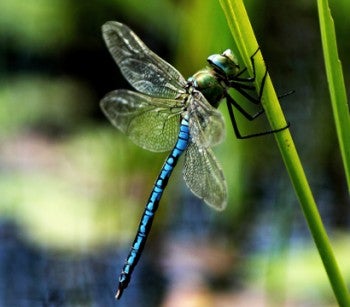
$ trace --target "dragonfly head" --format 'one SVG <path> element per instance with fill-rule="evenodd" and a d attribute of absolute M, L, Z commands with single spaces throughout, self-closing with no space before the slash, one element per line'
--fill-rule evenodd
<path fill-rule="evenodd" d="M 221 54 L 216 54 L 209 56 L 207 60 L 210 66 L 217 72 L 221 75 L 227 78 L 233 77 L 238 73 L 240 69 L 237 58 L 236 57 L 233 53 L 231 49 L 227 49 Z"/>

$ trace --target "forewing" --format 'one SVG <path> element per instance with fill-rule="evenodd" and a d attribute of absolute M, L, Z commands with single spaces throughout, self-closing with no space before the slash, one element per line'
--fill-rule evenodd
<path fill-rule="evenodd" d="M 153 96 L 168 98 L 174 98 L 180 93 L 184 93 L 185 80 L 179 72 L 175 68 L 151 51 L 140 39 L 136 34 L 123 24 L 117 22 L 109 21 L 103 25 L 102 30 L 104 39 L 109 50 L 124 76 L 135 89 L 143 93 Z"/>
<path fill-rule="evenodd" d="M 188 109 L 190 130 L 192 141 L 201 147 L 207 148 L 218 144 L 222 142 L 225 137 L 225 125 L 224 120 L 222 114 L 218 110 L 211 106 L 202 94 L 198 91 L 194 91 L 189 98 Z"/>
<path fill-rule="evenodd" d="M 196 143 L 191 142 L 185 154 L 184 177 L 186 183 L 189 188 L 195 195 L 204 200 L 206 204 L 217 210 L 222 210 L 226 207 L 227 201 L 227 185 L 222 170 L 211 149 L 198 147 Z"/>
<path fill-rule="evenodd" d="M 180 123 L 180 113 L 183 105 L 180 100 L 157 98 L 144 95 L 136 92 L 125 90 L 117 90 L 109 93 L 102 99 L 100 104 L 103 111 L 112 124 L 128 136 L 136 144 L 148 150 L 158 152 L 171 150 L 177 139 Z"/>

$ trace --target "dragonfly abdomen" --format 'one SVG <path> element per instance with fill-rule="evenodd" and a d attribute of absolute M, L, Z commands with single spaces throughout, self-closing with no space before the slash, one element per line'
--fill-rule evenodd
<path fill-rule="evenodd" d="M 188 119 L 184 117 L 181 122 L 180 129 L 177 141 L 173 149 L 166 160 L 157 179 L 156 180 L 152 191 L 141 219 L 136 236 L 119 278 L 119 284 L 116 296 L 118 300 L 121 296 L 123 291 L 128 285 L 130 281 L 131 275 L 140 257 L 152 225 L 153 219 L 159 204 L 160 200 L 169 178 L 179 158 L 187 147 L 190 139 Z"/>

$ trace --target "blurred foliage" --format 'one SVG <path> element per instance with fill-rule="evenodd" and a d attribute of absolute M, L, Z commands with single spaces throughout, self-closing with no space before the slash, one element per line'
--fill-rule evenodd
<path fill-rule="evenodd" d="M 2 41 L 16 49 L 22 49 L 40 51 L 46 53 L 51 51 L 58 47 L 61 47 L 71 42 L 74 38 L 75 31 L 74 30 L 75 22 L 70 9 L 69 1 L 63 0 L 55 0 L 48 2 L 44 0 L 29 0 L 25 2 L 18 0 L 12 1 L 1 1 L 0 6 L 0 36 Z"/>
<path fill-rule="evenodd" d="M 258 289 L 265 285 L 267 291 L 270 299 L 269 306 L 277 305 L 283 305 L 283 302 L 290 300 L 297 297 L 301 300 L 307 301 L 311 304 L 317 306 L 332 306 L 332 298 L 333 296 L 325 270 L 319 270 L 322 265 L 321 260 L 316 250 L 311 246 L 307 246 L 301 242 L 294 242 L 294 247 L 292 251 L 289 246 L 285 249 L 276 249 L 272 248 L 269 253 L 257 254 L 253 255 L 246 263 L 244 267 L 244 271 L 249 277 L 249 282 L 254 288 Z M 349 283 L 350 269 L 350 263 L 348 260 L 348 253 L 350 246 L 349 235 L 342 233 L 337 233 L 332 237 L 334 247 L 337 251 L 337 257 L 341 268 L 345 276 L 348 276 L 347 281 Z"/>
<path fill-rule="evenodd" d="M 10 134 L 22 132 L 29 129 L 37 129 L 44 133 L 49 133 L 50 128 L 64 129 L 67 132 L 74 130 L 85 122 L 89 113 L 92 99 L 91 95 L 81 83 L 75 79 L 64 77 L 53 77 L 27 74 L 9 78 L 4 81 L 0 90 L 0 99 L 2 109 L 0 113 L 0 120 L 2 127 L 0 134 L 0 138 L 4 138 Z M 78 101 L 82 103 L 75 103 Z"/>
<path fill-rule="evenodd" d="M 110 130 L 86 126 L 86 130 L 60 141 L 54 141 L 36 134 L 26 134 L 16 137 L 13 141 L 6 140 L 6 147 L 2 145 L 0 163 L 6 166 L 1 174 L 0 187 L 2 198 L 0 209 L 0 214 L 14 217 L 27 229 L 26 233 L 38 243 L 43 242 L 46 246 L 75 249 L 78 241 L 83 243 L 85 248 L 92 247 L 99 244 L 106 244 L 110 241 L 116 243 L 128 239 L 132 235 L 136 226 L 137 219 L 125 218 L 130 215 L 136 217 L 140 215 L 140 198 L 147 193 L 151 186 L 143 188 L 141 183 L 150 181 L 147 175 L 139 172 L 145 162 L 150 166 L 154 160 L 154 156 L 146 151 L 142 152 L 135 146 L 128 146 L 128 140 L 122 136 L 118 136 Z M 151 167 L 153 173 L 157 171 L 157 165 Z M 126 210 L 119 210 L 125 206 Z"/>

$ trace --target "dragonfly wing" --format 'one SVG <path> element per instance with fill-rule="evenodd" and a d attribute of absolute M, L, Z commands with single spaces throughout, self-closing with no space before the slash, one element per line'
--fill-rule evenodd
<path fill-rule="evenodd" d="M 198 146 L 206 148 L 216 145 L 222 142 L 225 137 L 225 125 L 224 120 L 222 114 L 218 110 L 211 106 L 201 92 L 195 90 L 189 98 L 190 100 L 188 104 L 188 111 L 190 131 L 193 142 L 197 144 Z"/>
<path fill-rule="evenodd" d="M 123 24 L 117 22 L 109 21 L 103 25 L 102 30 L 104 39 L 109 50 L 124 76 L 135 89 L 145 94 L 153 96 L 168 98 L 175 98 L 180 93 L 184 93 L 184 88 L 186 82 L 182 75 L 172 66 L 154 53 L 146 46 L 136 34 Z"/>
<path fill-rule="evenodd" d="M 211 149 L 212 148 L 206 148 L 200 147 L 195 143 L 191 142 L 186 151 L 185 156 L 185 161 L 183 173 L 185 181 L 190 190 L 197 196 L 205 201 L 210 206 L 217 210 L 222 210 L 226 207 L 227 201 L 227 187 L 223 172 Z"/>
<path fill-rule="evenodd" d="M 148 150 L 158 152 L 171 150 L 176 142 L 179 130 L 180 122 L 180 115 L 183 105 L 181 101 L 173 99 L 168 99 L 152 97 L 136 92 L 125 90 L 116 90 L 107 94 L 101 101 L 101 107 L 103 111 L 112 124 L 128 136 L 137 145 Z"/>

